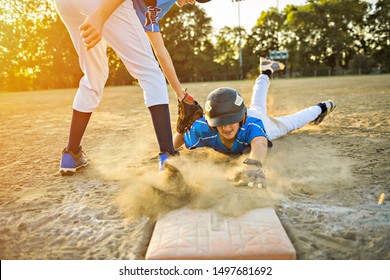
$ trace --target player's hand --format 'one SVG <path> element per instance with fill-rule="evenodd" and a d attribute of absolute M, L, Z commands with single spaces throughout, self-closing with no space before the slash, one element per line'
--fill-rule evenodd
<path fill-rule="evenodd" d="M 243 169 L 236 174 L 234 180 L 238 186 L 256 187 L 261 189 L 262 188 L 266 188 L 267 186 L 267 182 L 266 178 L 265 173 L 260 162 L 256 161 L 250 161 L 244 165 Z"/>
<path fill-rule="evenodd" d="M 98 44 L 102 38 L 102 33 L 104 24 L 104 20 L 100 18 L 100 17 L 93 13 L 86 17 L 86 18 L 83 24 L 81 24 L 79 28 L 81 32 L 81 36 L 83 40 L 86 49 L 89 50 Z"/>

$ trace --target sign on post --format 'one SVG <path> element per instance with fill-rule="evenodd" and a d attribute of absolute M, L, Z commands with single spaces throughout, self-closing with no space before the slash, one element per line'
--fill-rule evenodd
<path fill-rule="evenodd" d="M 273 51 L 270 51 L 269 53 L 269 57 L 271 60 L 275 60 L 288 59 L 288 51 L 286 50 L 275 51 L 277 50 Z"/>

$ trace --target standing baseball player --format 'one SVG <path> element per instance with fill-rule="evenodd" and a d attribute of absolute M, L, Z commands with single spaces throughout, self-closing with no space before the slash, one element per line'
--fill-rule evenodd
<path fill-rule="evenodd" d="M 133 0 L 134 7 L 148 37 L 158 61 L 169 83 L 175 94 L 178 101 L 178 118 L 176 126 L 176 131 L 179 133 L 184 133 L 196 119 L 203 116 L 203 110 L 196 100 L 182 87 L 177 75 L 170 55 L 165 45 L 160 29 L 159 22 L 172 7 L 175 3 L 180 7 L 189 4 L 193 5 L 195 2 L 204 3 L 211 1 L 212 0 Z M 163 163 L 169 156 L 169 154 L 164 153 L 160 155 L 160 169 L 163 169 Z"/>
<path fill-rule="evenodd" d="M 79 57 L 79 64 L 84 75 L 81 80 L 73 104 L 73 113 L 67 147 L 63 150 L 60 165 L 60 174 L 65 175 L 73 175 L 78 168 L 87 165 L 80 143 L 92 113 L 97 107 L 102 99 L 104 87 L 108 77 L 108 63 L 106 52 L 108 43 L 119 56 L 132 76 L 138 80 L 144 92 L 145 104 L 150 112 L 159 146 L 160 155 L 175 155 L 173 144 L 168 103 L 169 102 L 167 88 L 164 76 L 155 58 L 147 37 L 134 9 L 132 0 L 55 0 L 56 9 L 67 28 Z"/>
<path fill-rule="evenodd" d="M 244 185 L 253 184 L 265 185 L 265 175 L 262 167 L 269 147 L 273 147 L 271 141 L 280 137 L 309 123 L 320 124 L 328 114 L 332 112 L 335 107 L 334 101 L 325 101 L 300 111 L 294 114 L 275 118 L 269 117 L 266 110 L 266 103 L 271 74 L 276 71 L 283 70 L 284 64 L 262 58 L 260 58 L 260 74 L 254 85 L 250 108 L 247 110 L 242 97 L 236 90 L 229 88 L 219 88 L 213 91 L 208 95 L 205 106 L 205 118 L 201 118 L 195 121 L 189 130 L 183 134 L 177 133 L 174 137 L 174 145 L 176 150 L 184 144 L 189 149 L 194 149 L 200 147 L 210 147 L 219 152 L 227 154 L 238 154 L 249 153 L 248 158 L 244 160 L 244 169 L 237 174 L 235 179 Z"/>

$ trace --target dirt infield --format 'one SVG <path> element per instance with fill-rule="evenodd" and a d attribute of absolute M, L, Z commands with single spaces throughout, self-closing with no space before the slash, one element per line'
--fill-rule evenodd
<path fill-rule="evenodd" d="M 271 81 L 268 108 L 270 116 L 285 115 L 327 99 L 333 99 L 337 105 L 336 111 L 319 126 L 308 126 L 275 141 L 265 164 L 270 187 L 267 192 L 256 189 L 243 189 L 234 187 L 227 181 L 239 167 L 242 158 L 225 156 L 209 149 L 182 150 L 178 166 L 187 184 L 181 191 L 189 196 L 164 197 L 150 187 L 166 184 L 167 177 L 157 175 L 157 143 L 148 111 L 143 104 L 142 91 L 138 86 L 107 88 L 101 105 L 93 115 L 82 144 L 91 164 L 71 177 L 61 177 L 58 172 L 60 154 L 67 141 L 74 89 L 34 92 L 0 93 L 0 259 L 143 259 L 155 219 L 172 209 L 186 205 L 196 208 L 211 208 L 224 215 L 239 215 L 252 208 L 273 205 L 297 252 L 298 259 L 390 259 L 390 75 L 375 76 L 355 76 L 276 80 Z M 248 104 L 253 81 L 222 82 L 185 84 L 189 91 L 202 105 L 209 91 L 221 86 L 230 86 L 240 91 Z M 176 101 L 170 92 L 173 128 L 177 117 Z M 385 194 L 384 205 L 377 205 L 381 193 Z"/>

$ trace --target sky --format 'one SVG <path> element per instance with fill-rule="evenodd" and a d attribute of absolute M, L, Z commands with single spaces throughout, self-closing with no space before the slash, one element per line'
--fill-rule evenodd
<path fill-rule="evenodd" d="M 250 33 L 253 26 L 254 26 L 262 11 L 266 11 L 272 7 L 279 7 L 279 10 L 283 10 L 285 6 L 290 4 L 299 5 L 305 4 L 307 0 L 242 0 L 238 3 L 231 0 L 213 0 L 210 2 L 202 4 L 196 4 L 205 9 L 208 16 L 212 18 L 212 24 L 216 32 L 224 26 L 234 27 L 239 25 L 238 14 L 238 4 L 240 7 L 240 20 L 241 26 L 245 28 L 248 33 Z"/>
<path fill-rule="evenodd" d="M 238 5 L 240 6 L 240 25 L 245 28 L 248 33 L 250 33 L 253 26 L 254 26 L 262 11 L 267 11 L 269 8 L 278 6 L 279 10 L 283 10 L 288 4 L 299 5 L 307 4 L 307 0 L 241 0 L 238 4 L 237 0 L 211 0 L 211 2 L 200 4 L 196 4 L 203 8 L 204 8 L 208 16 L 212 18 L 212 24 L 216 32 L 224 26 L 234 27 L 239 25 L 238 14 Z M 365 0 L 370 3 L 375 3 L 377 0 Z"/>

